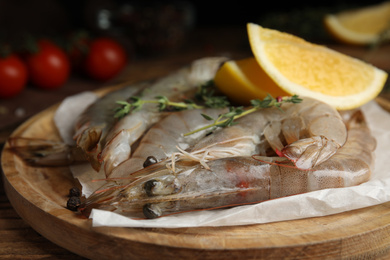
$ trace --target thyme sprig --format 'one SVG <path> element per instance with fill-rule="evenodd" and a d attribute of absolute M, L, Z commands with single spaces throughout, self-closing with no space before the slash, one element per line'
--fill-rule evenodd
<path fill-rule="evenodd" d="M 217 119 L 213 119 L 213 118 L 207 115 L 202 114 L 203 117 L 208 120 L 214 120 L 214 122 L 201 128 L 195 130 L 184 134 L 184 137 L 198 132 L 204 130 L 211 128 L 214 130 L 219 127 L 225 127 L 230 126 L 236 124 L 235 120 L 242 117 L 254 112 L 260 109 L 275 107 L 281 109 L 281 105 L 284 103 L 292 103 L 296 104 L 302 102 L 302 99 L 297 96 L 299 95 L 294 95 L 290 97 L 280 97 L 274 98 L 268 94 L 263 100 L 255 99 L 251 101 L 251 107 L 245 110 L 243 107 L 230 107 L 229 112 L 219 115 Z"/>
<path fill-rule="evenodd" d="M 141 109 L 144 104 L 156 104 L 159 111 L 177 111 L 191 109 L 214 108 L 222 108 L 226 107 L 230 105 L 228 101 L 226 96 L 215 96 L 214 91 L 214 86 L 212 81 L 210 81 L 200 86 L 195 96 L 196 102 L 203 104 L 203 105 L 198 104 L 194 101 L 190 100 L 184 100 L 184 102 L 176 102 L 170 101 L 167 97 L 163 96 L 156 96 L 155 99 L 147 100 L 143 100 L 141 97 L 133 96 L 128 99 L 128 101 L 117 101 L 116 103 L 120 105 L 115 111 L 114 117 L 120 119 L 128 114 Z"/>
<path fill-rule="evenodd" d="M 284 103 L 292 103 L 296 104 L 302 102 L 302 99 L 297 95 L 281 97 L 280 96 L 275 98 L 268 94 L 263 100 L 257 99 L 251 100 L 251 106 L 245 109 L 245 108 L 241 106 L 235 107 L 230 105 L 226 96 L 215 96 L 212 84 L 208 83 L 201 86 L 195 96 L 197 101 L 204 105 L 200 105 L 191 100 L 184 100 L 184 102 L 176 102 L 170 101 L 166 96 L 156 96 L 155 99 L 149 100 L 144 100 L 139 97 L 134 96 L 129 98 L 128 101 L 117 101 L 116 103 L 120 105 L 116 110 L 114 116 L 120 119 L 130 113 L 140 110 L 144 104 L 156 104 L 159 111 L 177 111 L 191 109 L 214 108 L 222 108 L 229 107 L 229 111 L 220 115 L 215 119 L 205 114 L 200 114 L 206 119 L 214 122 L 201 128 L 195 130 L 184 134 L 186 136 L 211 128 L 212 131 L 219 127 L 223 128 L 229 126 L 236 124 L 235 120 L 261 109 L 275 107 L 281 109 L 281 105 Z"/>
<path fill-rule="evenodd" d="M 199 105 L 190 100 L 187 100 L 183 102 L 176 102 L 170 101 L 167 97 L 163 96 L 156 96 L 154 100 L 144 100 L 139 97 L 134 96 L 130 97 L 128 101 L 117 101 L 115 102 L 121 106 L 116 109 L 114 117 L 119 119 L 133 112 L 140 110 L 144 104 L 156 104 L 159 112 L 166 111 L 177 111 L 189 109 L 200 109 L 204 107 Z"/>

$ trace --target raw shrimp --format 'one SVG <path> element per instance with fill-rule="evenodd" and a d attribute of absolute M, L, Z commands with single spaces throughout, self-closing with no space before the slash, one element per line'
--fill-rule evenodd
<path fill-rule="evenodd" d="M 279 133 L 276 140 L 282 144 L 290 136 L 296 135 L 311 138 L 316 132 L 311 129 L 313 122 L 319 118 L 326 124 L 329 118 L 340 120 L 341 124 L 335 126 L 335 131 L 322 131 L 329 136 L 323 137 L 332 142 L 335 138 L 342 139 L 347 136 L 346 128 L 339 115 L 318 101 L 306 98 L 301 104 L 285 104 L 282 111 L 276 108 L 263 109 L 239 119 L 235 125 L 217 130 L 213 133 L 205 136 L 185 151 L 180 149 L 179 155 L 171 160 L 175 162 L 175 167 L 165 167 L 166 161 L 154 164 L 136 172 L 128 172 L 131 176 L 126 183 L 126 177 L 120 185 L 109 181 L 105 189 L 100 189 L 87 199 L 82 208 L 82 212 L 89 212 L 91 208 L 95 207 L 134 213 L 143 211 L 146 217 L 150 218 L 157 217 L 165 212 L 182 211 L 223 206 L 230 206 L 235 204 L 256 202 L 324 188 L 356 185 L 367 180 L 370 174 L 369 166 L 372 160 L 371 156 L 366 156 L 367 160 L 360 159 L 359 156 L 365 153 L 371 155 L 374 146 L 361 142 L 357 145 L 355 140 L 368 132 L 362 119 L 350 128 L 349 143 L 345 148 L 339 149 L 344 142 L 340 141 L 340 147 L 334 150 L 335 155 L 329 159 L 317 164 L 309 171 L 299 169 L 286 158 L 272 157 L 277 154 L 271 150 L 273 141 L 269 143 L 265 137 L 267 127 L 278 122 L 285 125 L 292 124 L 288 120 L 299 116 L 308 118 L 301 119 L 302 123 L 297 130 L 290 126 L 294 133 L 290 133 L 286 127 L 282 133 L 288 137 L 281 139 Z M 312 162 L 311 153 L 302 153 Z M 125 177 L 127 172 L 123 171 L 120 176 Z M 316 109 L 321 113 L 314 117 Z M 330 112 L 323 117 L 324 110 Z M 283 166 L 276 165 L 280 160 Z M 351 147 L 355 147 L 354 152 L 350 151 Z M 149 151 L 151 155 L 155 149 Z M 349 163 L 354 161 L 353 166 Z"/>
<path fill-rule="evenodd" d="M 75 125 L 75 131 L 74 138 L 78 147 L 85 153 L 86 157 L 94 169 L 99 170 L 100 168 L 100 164 L 97 159 L 97 157 L 105 143 L 106 137 L 111 129 L 118 120 L 114 117 L 115 109 L 117 106 L 116 101 L 121 100 L 125 97 L 128 97 L 136 95 L 146 88 L 152 85 L 152 81 L 148 81 L 125 87 L 109 93 L 100 98 L 86 109 L 79 117 Z"/>
<path fill-rule="evenodd" d="M 122 162 L 128 159 L 131 154 L 131 146 L 148 128 L 159 120 L 164 114 L 157 111 L 154 104 L 145 104 L 139 112 L 129 114 L 116 123 L 114 127 L 109 128 L 105 127 L 106 134 L 99 134 L 94 127 L 90 126 L 88 120 L 83 119 L 83 125 L 87 125 L 86 130 L 80 131 L 76 134 L 77 144 L 83 148 L 88 154 L 93 153 L 89 158 L 96 171 L 100 169 L 101 164 L 104 164 L 104 169 L 107 176 L 109 176 L 112 170 Z M 212 79 L 219 66 L 227 58 L 221 57 L 215 57 L 213 58 L 206 58 L 195 61 L 192 64 L 152 83 L 139 94 L 143 99 L 153 99 L 158 95 L 167 97 L 170 101 L 181 101 L 192 97 L 187 95 L 194 94 L 196 89 L 201 85 Z M 89 113 L 95 114 L 100 112 L 107 113 L 105 107 L 100 106 L 97 110 Z M 122 95 L 122 97 L 117 96 L 115 101 L 130 97 L 132 95 Z M 112 118 L 101 120 L 105 122 L 112 122 L 114 116 L 109 113 Z M 105 124 L 98 121 L 98 127 Z"/>

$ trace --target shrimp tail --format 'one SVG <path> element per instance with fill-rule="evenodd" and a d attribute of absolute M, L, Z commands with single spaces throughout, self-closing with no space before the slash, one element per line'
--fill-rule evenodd
<path fill-rule="evenodd" d="M 77 133 L 74 138 L 76 141 L 78 146 L 80 147 L 87 152 L 91 152 L 95 150 L 99 142 L 102 135 L 102 131 L 101 127 L 92 127 L 86 131 L 82 131 L 81 133 Z"/>
<path fill-rule="evenodd" d="M 281 152 L 283 156 L 291 160 L 295 164 L 297 168 L 304 169 L 310 169 L 313 165 L 317 165 L 327 160 L 341 147 L 336 143 L 323 136 L 315 136 L 310 138 L 301 139 L 291 144 L 284 147 Z"/>
<path fill-rule="evenodd" d="M 280 151 L 280 155 L 287 158 L 294 163 L 297 168 L 302 169 L 309 169 L 317 166 L 331 158 L 345 143 L 347 139 L 347 129 L 339 112 L 333 108 L 315 100 L 306 98 L 301 104 L 295 105 L 286 109 L 289 117 L 279 121 L 270 122 L 264 130 L 264 134 L 274 151 Z"/>
<path fill-rule="evenodd" d="M 99 171 L 101 166 L 97 159 L 96 159 L 101 150 L 101 144 L 100 144 L 103 133 L 103 130 L 104 126 L 96 126 L 94 127 L 89 127 L 87 130 L 81 131 L 74 136 L 77 145 L 83 152 L 93 168 L 97 171 Z"/>
<path fill-rule="evenodd" d="M 11 151 L 20 158 L 28 165 L 37 167 L 60 166 L 67 166 L 74 163 L 84 161 L 86 160 L 84 156 L 81 152 L 77 147 L 68 145 L 62 142 L 54 141 L 50 140 L 30 138 L 18 137 L 13 137 L 8 140 L 10 147 L 10 151 Z"/>

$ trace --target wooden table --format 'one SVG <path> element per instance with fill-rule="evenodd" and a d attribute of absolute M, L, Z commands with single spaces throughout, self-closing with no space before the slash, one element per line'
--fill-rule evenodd
<path fill-rule="evenodd" d="M 184 45 L 182 49 L 153 58 L 133 58 L 121 74 L 109 82 L 101 83 L 77 76 L 72 77 L 62 88 L 56 91 L 46 92 L 38 90 L 30 86 L 18 97 L 8 100 L 0 100 L 0 144 L 4 143 L 7 137 L 19 124 L 38 112 L 47 108 L 66 97 L 83 91 L 92 90 L 125 81 L 134 81 L 161 76 L 188 63 L 197 58 L 208 56 L 216 56 L 227 55 L 233 58 L 247 57 L 251 54 L 247 44 L 245 28 L 238 28 L 206 29 L 193 32 L 190 36 L 188 44 Z M 17 214 L 8 200 L 1 181 L 0 186 L 0 258 L 15 259 L 84 259 L 54 244 L 36 232 L 22 219 Z M 390 72 L 390 46 L 386 46 L 382 49 L 368 58 L 370 62 Z M 331 45 L 331 47 L 353 56 L 361 58 L 366 54 L 365 48 Z M 381 93 L 386 97 L 390 97 L 388 93 Z"/>

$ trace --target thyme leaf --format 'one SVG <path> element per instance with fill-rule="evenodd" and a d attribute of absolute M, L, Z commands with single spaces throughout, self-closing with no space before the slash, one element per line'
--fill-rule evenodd
<path fill-rule="evenodd" d="M 207 120 L 212 121 L 210 120 L 215 120 L 213 118 L 205 114 L 201 113 L 201 116 Z"/>
<path fill-rule="evenodd" d="M 211 80 L 200 86 L 196 94 L 195 93 L 195 98 L 200 102 L 204 103 L 204 106 L 210 108 L 224 108 L 230 105 L 229 101 L 228 101 L 226 96 L 215 96 L 215 88 L 212 80 Z"/>

